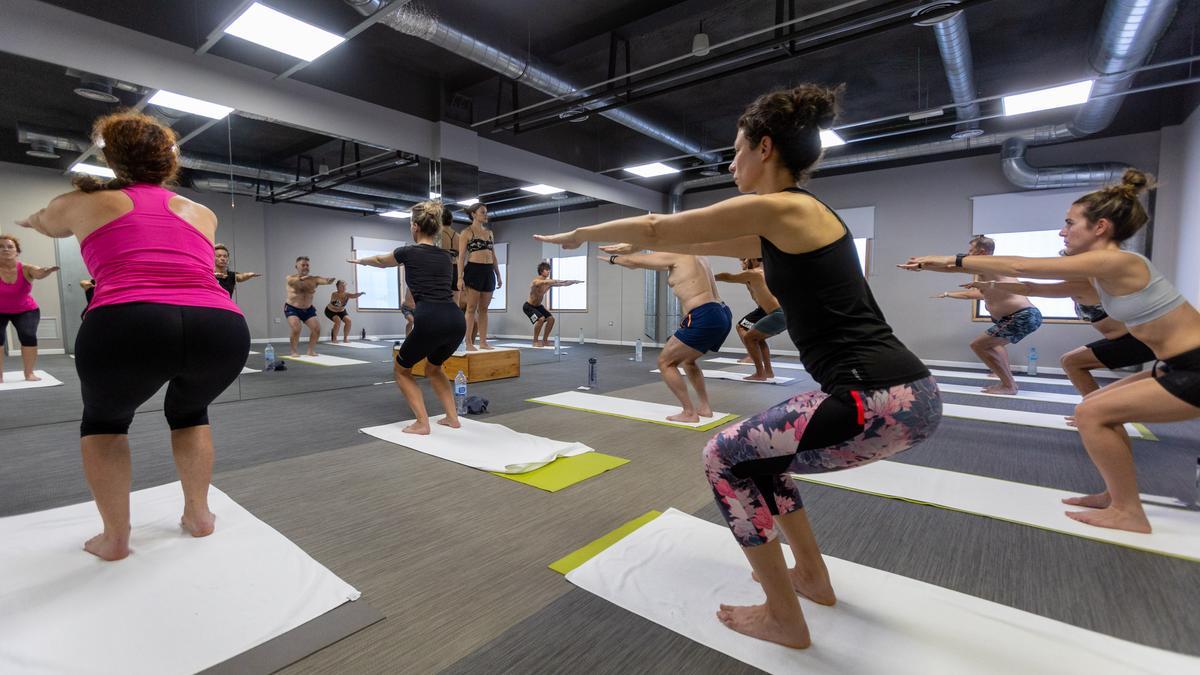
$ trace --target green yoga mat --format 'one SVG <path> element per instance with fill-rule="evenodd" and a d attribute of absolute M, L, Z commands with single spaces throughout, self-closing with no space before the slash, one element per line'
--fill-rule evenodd
<path fill-rule="evenodd" d="M 659 516 L 661 512 L 652 510 L 635 519 L 627 522 L 611 532 L 595 540 L 583 547 L 555 561 L 549 565 L 550 569 L 565 575 L 572 571 L 639 528 Z"/>
<path fill-rule="evenodd" d="M 497 476 L 528 485 L 550 492 L 555 492 L 598 475 L 607 471 L 628 463 L 628 459 L 617 457 L 596 452 L 589 452 L 579 455 L 560 458 L 542 467 L 529 472 L 518 474 L 492 473 Z"/>

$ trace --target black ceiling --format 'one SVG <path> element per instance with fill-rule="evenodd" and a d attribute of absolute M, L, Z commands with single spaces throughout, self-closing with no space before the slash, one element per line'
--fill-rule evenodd
<path fill-rule="evenodd" d="M 572 0 L 444 0 L 424 6 L 441 21 L 520 57 L 528 56 L 577 86 L 606 79 L 613 34 L 629 42 L 631 65 L 636 69 L 687 53 L 701 21 L 713 44 L 775 24 L 778 9 L 789 3 L 770 0 Z M 731 76 L 698 84 L 622 108 L 709 149 L 730 145 L 736 116 L 755 95 L 776 87 L 808 81 L 846 84 L 843 123 L 914 111 L 951 101 L 931 28 L 904 23 L 890 30 L 840 43 Z M 465 124 L 495 115 L 501 80 L 489 70 L 383 25 L 374 25 L 294 75 L 295 79 L 419 116 Z M 992 0 L 975 3 L 965 12 L 972 42 L 975 81 L 980 95 L 993 95 L 1087 77 L 1087 52 L 1105 0 Z M 597 172 L 682 153 L 593 113 L 587 121 L 516 133 L 479 126 L 483 135 Z M 55 5 L 195 48 L 240 5 L 239 0 L 51 0 Z M 1151 130 L 1179 121 L 1190 110 L 1191 92 L 1177 88 L 1127 96 L 1118 118 L 1105 135 Z M 273 7 L 335 32 L 345 32 L 364 18 L 341 0 L 267 0 Z M 1179 13 L 1152 58 L 1154 62 L 1196 54 L 1194 29 L 1200 19 L 1200 0 L 1182 0 Z M 212 54 L 279 73 L 296 64 L 295 60 L 226 36 L 211 49 Z M 260 160 L 285 160 L 323 139 L 265 133 L 263 138 L 244 138 L 240 150 Z M 74 114 L 81 100 L 40 94 L 47 86 L 5 67 L 3 88 L 38 94 L 46 103 L 29 102 L 47 119 Z M 844 153 L 947 137 L 951 128 L 850 145 Z M 989 132 L 1069 119 L 1069 109 L 1026 118 L 988 121 L 982 125 Z M 1186 65 L 1138 74 L 1135 87 L 1188 76 Z M 834 20 L 856 11 L 897 6 L 887 0 L 870 0 L 815 21 Z M 39 114 L 37 110 L 13 110 L 13 97 L 7 97 L 0 118 L 8 128 L 11 116 Z M 841 5 L 841 0 L 793 2 L 803 13 Z M 545 98 L 522 86 L 519 93 L 521 106 Z M 891 129 L 887 125 L 848 133 L 849 137 Z M 642 182 L 662 190 L 670 178 Z M 11 158 L 12 149 L 0 145 L 0 159 Z M 195 147 L 203 149 L 208 135 L 197 138 Z M 85 108 L 78 116 L 88 118 L 96 112 Z M 506 93 L 501 111 L 512 108 Z"/>

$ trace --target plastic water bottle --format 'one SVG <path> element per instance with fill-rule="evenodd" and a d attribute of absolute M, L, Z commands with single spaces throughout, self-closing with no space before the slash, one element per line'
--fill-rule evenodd
<path fill-rule="evenodd" d="M 271 370 L 275 363 L 275 351 L 272 345 L 268 343 L 264 350 L 264 359 L 265 363 L 263 371 Z"/>
<path fill-rule="evenodd" d="M 461 415 L 466 414 L 466 407 L 465 402 L 467 395 L 467 379 L 462 370 L 459 370 L 454 381 L 454 391 L 455 405 L 457 412 Z"/>
<path fill-rule="evenodd" d="M 639 363 L 643 361 L 643 343 L 640 337 L 635 342 L 635 362 L 639 362 Z"/>
<path fill-rule="evenodd" d="M 554 352 L 556 356 L 560 356 L 561 352 L 560 335 L 556 334 L 554 337 Z"/>
<path fill-rule="evenodd" d="M 1027 365 L 1027 374 L 1032 375 L 1037 375 L 1038 369 L 1037 365 L 1038 357 L 1038 353 L 1036 347 L 1031 347 L 1029 350 Z"/>
<path fill-rule="evenodd" d="M 366 340 L 366 332 L 364 327 L 361 331 L 361 338 L 362 340 Z"/>
<path fill-rule="evenodd" d="M 582 345 L 585 343 L 584 334 L 584 328 L 579 328 L 578 344 Z"/>
<path fill-rule="evenodd" d="M 594 356 L 588 359 L 587 380 L 587 387 L 590 389 L 598 387 L 597 370 L 597 360 Z"/>

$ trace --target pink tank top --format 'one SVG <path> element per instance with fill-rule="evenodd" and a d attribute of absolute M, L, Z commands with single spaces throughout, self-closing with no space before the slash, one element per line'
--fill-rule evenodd
<path fill-rule="evenodd" d="M 176 194 L 159 186 L 139 184 L 121 190 L 133 201 L 133 209 L 89 234 L 81 243 L 82 258 L 96 282 L 96 291 L 88 311 L 104 306 L 139 302 L 224 309 L 241 314 L 240 310 L 214 276 L 214 252 L 212 243 L 197 229 L 170 210 L 169 201 Z"/>
<path fill-rule="evenodd" d="M 0 314 L 17 314 L 38 309 L 38 305 L 31 296 L 32 285 L 25 276 L 22 263 L 16 262 L 16 269 L 17 276 L 13 283 L 7 283 L 0 277 Z"/>

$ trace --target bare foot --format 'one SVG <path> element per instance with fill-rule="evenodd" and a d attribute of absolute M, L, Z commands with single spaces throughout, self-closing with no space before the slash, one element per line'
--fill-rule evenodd
<path fill-rule="evenodd" d="M 678 414 L 669 416 L 665 419 L 669 421 L 689 423 L 695 423 L 699 422 L 699 416 L 695 413 L 689 413 L 685 411 Z"/>
<path fill-rule="evenodd" d="M 184 514 L 180 521 L 181 528 L 192 536 L 198 538 L 210 535 L 215 529 L 215 524 L 216 516 L 207 510 L 202 514 Z"/>
<path fill-rule="evenodd" d="M 295 358 L 299 358 L 300 356 L 301 355 L 297 352 L 293 351 L 289 356 Z"/>
<path fill-rule="evenodd" d="M 749 381 L 766 381 L 769 377 L 758 373 L 754 373 L 756 374 L 749 375 L 743 378 L 744 380 Z"/>
<path fill-rule="evenodd" d="M 469 344 L 467 345 L 466 346 L 465 351 L 470 352 L 478 351 L 478 350 L 473 344 Z"/>
<path fill-rule="evenodd" d="M 308 351 L 305 356 L 308 357 L 318 357 L 319 355 L 314 351 Z"/>
<path fill-rule="evenodd" d="M 444 426 L 452 428 L 461 428 L 461 423 L 457 417 L 452 420 L 448 417 L 442 417 L 437 423 Z"/>
<path fill-rule="evenodd" d="M 25 373 L 25 381 L 41 381 L 42 378 L 31 372 L 27 372 L 29 373 Z"/>
<path fill-rule="evenodd" d="M 1075 427 L 1077 426 L 1075 418 L 1072 414 L 1064 417 L 1066 424 L 1071 427 Z"/>
<path fill-rule="evenodd" d="M 775 375 L 774 375 L 773 371 L 768 370 L 765 374 L 765 379 L 769 381 L 775 379 Z"/>
<path fill-rule="evenodd" d="M 402 429 L 403 433 L 408 433 L 422 435 L 429 435 L 431 430 L 427 420 L 423 422 L 417 421 Z"/>
<path fill-rule="evenodd" d="M 128 534 L 123 537 L 110 536 L 105 533 L 101 533 L 86 541 L 83 547 L 86 551 L 106 561 L 114 561 L 123 559 L 131 553 L 128 543 Z"/>
<path fill-rule="evenodd" d="M 712 411 L 711 407 L 706 406 L 702 406 L 697 411 L 700 417 L 710 418 L 714 416 L 714 412 Z"/>
<path fill-rule="evenodd" d="M 717 616 L 724 625 L 740 633 L 763 640 L 777 643 L 791 648 L 804 649 L 811 645 L 808 628 L 802 616 L 798 617 L 796 621 L 788 622 L 781 621 L 770 613 L 765 605 L 747 606 L 734 606 L 722 604 Z"/>
<path fill-rule="evenodd" d="M 479 347 L 484 350 L 494 350 L 495 348 L 485 341 L 481 341 Z"/>
<path fill-rule="evenodd" d="M 1069 511 L 1064 513 L 1074 520 L 1099 527 L 1149 534 L 1151 530 L 1150 523 L 1142 512 L 1135 513 L 1123 512 L 1110 507 L 1095 511 Z"/>
<path fill-rule="evenodd" d="M 1019 390 L 1015 387 L 1007 387 L 997 384 L 985 387 L 981 389 L 982 392 L 987 393 L 1005 395 L 1016 395 Z"/>
<path fill-rule="evenodd" d="M 1071 497 L 1062 499 L 1062 503 L 1069 505 L 1100 509 L 1107 508 L 1111 503 L 1111 498 L 1107 491 L 1099 493 L 1075 497 Z"/>
<path fill-rule="evenodd" d="M 746 356 L 739 359 L 738 363 L 743 364 L 752 364 L 753 362 L 752 358 L 748 356 Z"/>
<path fill-rule="evenodd" d="M 826 606 L 832 606 L 836 604 L 836 597 L 828 576 L 823 574 L 818 578 L 813 578 L 813 575 L 807 575 L 797 568 L 790 568 L 789 574 L 794 590 L 802 596 L 818 604 Z M 754 581 L 759 582 L 758 574 L 752 571 L 752 577 Z"/>

